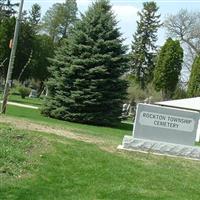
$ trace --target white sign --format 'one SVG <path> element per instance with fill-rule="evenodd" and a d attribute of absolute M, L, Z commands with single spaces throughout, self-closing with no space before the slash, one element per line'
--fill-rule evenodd
<path fill-rule="evenodd" d="M 162 128 L 166 129 L 170 129 L 180 131 L 189 132 L 193 132 L 195 127 L 195 123 L 193 119 L 189 118 L 182 117 L 178 116 L 162 114 L 158 113 L 150 112 L 146 112 L 144 111 L 140 113 L 140 116 L 139 121 L 141 125 L 149 126 L 154 127 Z"/>
<path fill-rule="evenodd" d="M 198 124 L 199 117 L 199 113 L 194 111 L 190 111 L 181 109 L 172 108 L 160 106 L 147 104 L 138 104 L 137 109 L 134 128 L 133 133 L 134 138 L 138 139 L 147 140 L 157 141 L 176 144 L 186 145 L 193 146 L 195 142 L 196 132 Z"/>

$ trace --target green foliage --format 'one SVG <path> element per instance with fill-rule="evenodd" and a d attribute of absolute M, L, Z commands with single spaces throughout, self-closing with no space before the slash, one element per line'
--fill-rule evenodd
<path fill-rule="evenodd" d="M 128 89 L 128 98 L 131 103 L 137 103 L 144 102 L 147 98 L 149 102 L 154 102 L 161 101 L 162 99 L 162 94 L 159 92 L 155 91 L 155 90 L 152 85 L 153 84 L 148 84 L 146 88 L 143 90 L 141 89 L 139 85 L 135 83 L 131 83 Z"/>
<path fill-rule="evenodd" d="M 119 122 L 119 116 L 121 115 L 123 100 L 126 94 L 126 82 L 120 78 L 125 70 L 127 58 L 125 54 L 127 48 L 123 46 L 121 36 L 109 2 L 105 0 L 100 0 L 93 4 L 82 18 L 76 25 L 71 35 L 57 51 L 54 59 L 52 59 L 52 65 L 50 69 L 51 77 L 48 82 L 49 96 L 44 107 L 43 113 L 49 116 L 65 120 L 102 125 L 108 124 L 110 125 Z"/>
<path fill-rule="evenodd" d="M 40 5 L 36 3 L 37 4 L 33 4 L 33 7 L 32 5 L 30 12 L 29 10 L 29 15 L 28 19 L 31 25 L 34 26 L 34 29 L 36 33 L 39 31 L 39 23 L 41 19 L 41 7 Z"/>
<path fill-rule="evenodd" d="M 158 91 L 162 91 L 163 97 L 164 99 L 168 99 L 172 97 L 174 93 L 178 83 L 180 74 L 181 72 L 183 60 L 183 50 L 180 45 L 179 41 L 174 41 L 170 38 L 168 38 L 166 42 L 160 51 L 156 65 L 154 75 L 154 79 L 153 83 L 156 90 Z"/>
<path fill-rule="evenodd" d="M 32 40 L 28 43 L 31 44 L 31 50 L 32 54 L 29 65 L 28 64 L 28 69 L 25 69 L 25 72 L 29 75 L 24 77 L 28 78 L 32 78 L 36 81 L 40 81 L 42 85 L 38 88 L 42 87 L 44 81 L 45 81 L 49 74 L 47 68 L 49 64 L 48 58 L 53 57 L 53 54 L 55 46 L 52 40 L 48 35 L 44 34 L 40 34 L 38 33 L 41 27 L 40 26 L 41 7 L 37 4 L 33 4 L 31 11 L 29 11 L 29 15 L 26 21 L 30 28 L 32 32 L 32 37 L 28 38 Z M 26 49 L 27 50 L 28 46 Z"/>
<path fill-rule="evenodd" d="M 28 61 L 30 57 L 31 53 L 33 49 L 35 33 L 34 26 L 31 25 L 28 20 L 25 19 L 21 25 L 20 33 L 20 37 L 19 37 L 17 49 L 16 53 L 15 66 L 13 72 L 13 79 L 18 79 L 24 67 Z M 23 81 L 29 78 L 30 76 L 30 68 L 27 68 L 23 73 L 21 77 L 20 81 Z"/>
<path fill-rule="evenodd" d="M 200 56 L 197 56 L 194 61 L 193 66 L 192 64 L 192 69 L 189 81 L 188 90 L 187 92 L 190 97 L 199 97 L 200 95 Z"/>
<path fill-rule="evenodd" d="M 23 14 L 23 19 L 21 22 L 20 30 L 17 48 L 12 76 L 12 80 L 18 80 L 22 82 L 27 81 L 27 79 L 35 79 L 36 81 L 40 81 L 40 85 L 38 89 L 38 94 L 40 95 L 44 88 L 44 82 L 47 78 L 49 74 L 47 68 L 49 64 L 48 58 L 53 56 L 54 46 L 51 38 L 46 35 L 42 35 L 38 34 L 40 27 L 39 21 L 40 23 L 41 8 L 38 4 L 34 4 L 28 16 L 25 10 Z M 0 79 L 4 81 L 6 77 L 10 54 L 11 50 L 9 46 L 10 41 L 13 37 L 14 30 L 16 19 L 15 17 L 8 16 L 4 16 L 3 20 L 0 21 L 0 64 L 2 64 L 0 71 Z M 25 91 L 21 91 L 23 98 Z"/>
<path fill-rule="evenodd" d="M 146 89 L 145 88 L 150 81 L 152 81 L 153 77 L 153 72 L 155 65 L 155 53 L 157 48 L 155 44 L 157 40 L 157 33 L 158 29 L 161 25 L 159 18 L 161 16 L 157 14 L 158 8 L 155 2 L 147 2 L 143 4 L 143 9 L 142 11 L 138 13 L 140 19 L 137 23 L 137 30 L 134 36 L 134 39 L 132 45 L 132 51 L 130 54 L 130 65 L 132 72 L 136 79 L 136 81 L 140 86 L 142 89 Z"/>
<path fill-rule="evenodd" d="M 5 79 L 7 72 L 7 68 L 9 60 L 10 54 L 9 44 L 11 39 L 13 38 L 13 34 L 15 25 L 15 17 L 10 17 L 12 18 L 4 18 L 4 19 L 0 24 L 0 63 L 4 61 L 7 57 L 7 61 L 4 64 L 4 68 L 2 70 L 2 74 L 0 74 L 1 77 L 2 75 L 4 79 Z"/>
<path fill-rule="evenodd" d="M 23 68 L 26 64 L 29 59 L 32 49 L 34 41 L 34 27 L 32 27 L 30 23 L 25 19 L 21 24 L 20 34 L 16 53 L 15 62 L 13 73 L 13 79 L 18 79 L 19 76 Z M 4 61 L 7 57 L 7 61 L 4 63 L 3 74 L 3 78 L 5 78 L 7 73 L 7 69 L 9 61 L 10 53 L 11 49 L 9 47 L 10 40 L 13 38 L 13 34 L 16 20 L 14 16 L 10 18 L 5 18 L 1 24 L 0 22 L 0 62 Z M 26 69 L 22 76 L 22 80 L 26 80 L 30 75 L 30 70 Z"/>
<path fill-rule="evenodd" d="M 10 17 L 15 15 L 16 13 L 16 9 L 14 9 L 20 5 L 17 3 L 11 3 L 11 0 L 0 0 L 0 22 L 6 18 L 10 18 Z"/>
<path fill-rule="evenodd" d="M 22 100 L 23 99 L 28 96 L 29 96 L 31 89 L 26 87 L 22 85 L 19 85 L 18 87 L 18 91 L 21 96 Z"/>
<path fill-rule="evenodd" d="M 47 35 L 35 35 L 34 39 L 33 50 L 33 57 L 30 64 L 30 77 L 40 81 L 45 81 L 49 75 L 48 68 L 50 64 L 48 58 L 52 58 L 54 53 L 54 44 L 51 38 Z"/>
<path fill-rule="evenodd" d="M 72 27 L 73 26 L 77 19 L 76 15 L 78 10 L 77 7 L 76 0 L 66 0 L 65 3 L 57 3 L 52 6 L 46 13 L 43 19 L 43 27 L 45 31 L 49 34 L 54 42 L 66 37 L 68 35 L 69 31 Z"/>
<path fill-rule="evenodd" d="M 186 89 L 184 88 L 179 84 L 178 84 L 174 93 L 173 98 L 174 99 L 183 99 L 188 97 Z"/>

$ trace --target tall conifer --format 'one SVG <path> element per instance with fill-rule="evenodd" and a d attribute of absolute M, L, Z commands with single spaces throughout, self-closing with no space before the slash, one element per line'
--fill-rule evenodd
<path fill-rule="evenodd" d="M 200 97 L 200 56 L 197 56 L 194 61 L 193 66 L 192 64 L 192 69 L 189 81 L 188 90 L 188 95 L 191 97 Z"/>
<path fill-rule="evenodd" d="M 127 61 L 126 52 L 126 48 L 122 43 L 121 35 L 117 26 L 117 22 L 113 14 L 109 1 L 105 0 L 99 0 L 91 5 L 85 15 L 82 15 L 82 19 L 77 23 L 72 33 L 57 52 L 55 57 L 52 61 L 52 65 L 50 69 L 51 77 L 48 82 L 49 92 L 49 96 L 44 106 L 43 113 L 51 117 L 71 121 L 102 125 L 111 125 L 119 122 L 122 109 L 122 103 L 126 93 L 126 82 L 120 78 L 123 75 Z"/>
<path fill-rule="evenodd" d="M 183 60 L 183 50 L 181 46 L 179 41 L 174 41 L 170 38 L 168 38 L 164 45 L 161 49 L 158 57 L 154 73 L 154 78 L 153 82 L 156 90 L 158 91 L 162 91 L 163 97 L 164 99 L 168 99 L 172 97 L 173 95 L 179 80 L 179 77 L 181 72 Z"/>
<path fill-rule="evenodd" d="M 140 85 L 141 89 L 145 89 L 146 85 L 151 81 L 152 81 L 153 76 L 153 72 L 155 65 L 155 56 L 157 47 L 155 44 L 157 40 L 157 33 L 158 29 L 161 25 L 160 20 L 159 21 L 160 16 L 157 12 L 159 8 L 157 6 L 155 2 L 145 2 L 143 5 L 143 9 L 142 11 L 138 13 L 140 19 L 137 22 L 137 28 L 136 32 L 133 37 L 134 37 L 134 39 L 132 45 L 132 50 L 130 59 L 131 59 L 130 66 L 133 74 L 137 83 Z"/>

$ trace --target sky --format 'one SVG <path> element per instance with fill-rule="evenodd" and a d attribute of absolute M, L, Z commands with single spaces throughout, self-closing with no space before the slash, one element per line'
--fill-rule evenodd
<path fill-rule="evenodd" d="M 143 2 L 150 1 L 148 0 L 144 1 L 140 0 L 111 0 L 111 4 L 113 5 L 113 10 L 116 15 L 118 21 L 119 21 L 118 25 L 121 29 L 121 31 L 123 34 L 123 38 L 125 38 L 125 44 L 130 45 L 137 27 L 136 22 L 138 19 L 137 13 L 141 10 L 143 6 Z M 190 11 L 199 11 L 200 9 L 200 0 L 155 0 L 159 8 L 159 14 L 161 14 L 161 21 L 165 21 L 164 20 L 167 16 L 171 14 L 175 14 L 181 9 L 187 9 Z M 41 5 L 42 11 L 42 15 L 44 15 L 47 10 L 55 3 L 61 3 L 65 1 L 66 0 L 24 0 L 24 8 L 25 10 L 29 10 L 34 3 L 37 3 Z M 84 13 L 87 9 L 90 4 L 91 4 L 92 0 L 77 0 L 78 8 L 80 12 Z M 158 40 L 157 44 L 160 46 L 163 45 L 165 41 L 168 36 L 165 31 L 164 28 L 160 28 L 158 32 Z M 14 0 L 11 2 L 18 2 L 21 0 Z"/>

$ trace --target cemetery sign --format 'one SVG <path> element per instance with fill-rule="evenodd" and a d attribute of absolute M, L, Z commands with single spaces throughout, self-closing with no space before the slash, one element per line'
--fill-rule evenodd
<path fill-rule="evenodd" d="M 196 135 L 199 117 L 199 113 L 197 112 L 185 110 L 166 107 L 154 105 L 144 104 L 138 104 L 135 125 L 133 133 L 134 137 L 136 138 L 166 142 L 178 144 L 194 146 Z"/>
<path fill-rule="evenodd" d="M 180 156 L 200 160 L 200 148 L 195 146 L 195 140 L 197 131 L 199 116 L 200 116 L 199 112 L 180 109 L 162 106 L 147 104 L 138 104 L 136 114 L 132 136 L 125 136 L 122 143 L 118 148 L 123 149 L 136 151 L 149 152 L 155 153 L 160 155 L 161 154 L 175 156 Z"/>

